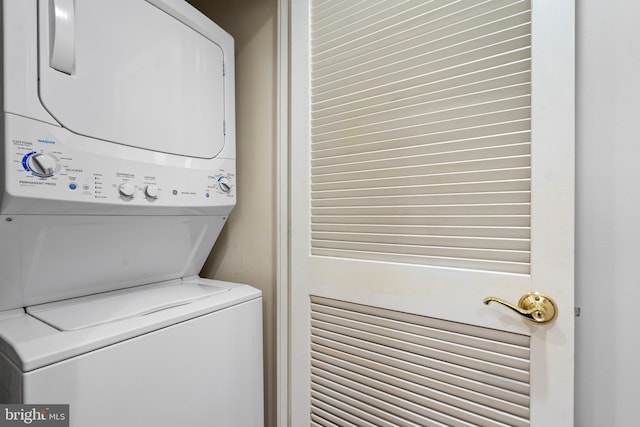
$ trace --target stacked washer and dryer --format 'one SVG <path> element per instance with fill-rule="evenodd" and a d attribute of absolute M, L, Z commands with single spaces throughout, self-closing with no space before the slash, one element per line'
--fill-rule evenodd
<path fill-rule="evenodd" d="M 69 404 L 71 427 L 129 426 L 254 427 L 263 425 L 261 293 L 246 285 L 203 279 L 197 276 L 235 203 L 234 39 L 182 0 L 2 0 L 2 145 L 0 163 L 0 403 Z"/>

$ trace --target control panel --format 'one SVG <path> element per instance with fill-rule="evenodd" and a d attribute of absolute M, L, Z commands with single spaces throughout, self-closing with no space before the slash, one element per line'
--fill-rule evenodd
<path fill-rule="evenodd" d="M 5 136 L 6 175 L 9 192 L 13 196 L 68 201 L 144 206 L 195 207 L 235 204 L 235 161 L 231 159 L 207 159 L 200 162 L 199 167 L 193 167 L 200 160 L 173 156 L 170 161 L 149 162 L 124 156 L 116 156 L 80 150 L 62 139 L 50 135 L 34 136 L 13 133 Z M 162 156 L 170 156 L 160 153 L 151 153 L 162 160 Z M 72 138 L 85 138 L 73 134 Z"/>

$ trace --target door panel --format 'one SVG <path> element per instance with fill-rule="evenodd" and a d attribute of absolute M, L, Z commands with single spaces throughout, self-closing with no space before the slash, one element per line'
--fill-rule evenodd
<path fill-rule="evenodd" d="M 367 407 L 384 408 L 372 411 L 376 426 L 389 422 L 393 425 L 402 425 L 405 418 L 421 426 L 440 422 L 446 425 L 490 425 L 494 422 L 515 426 L 529 425 L 529 340 L 527 336 L 499 331 L 318 297 L 312 297 L 311 350 L 312 414 L 322 419 L 328 414 L 334 416 L 351 416 L 358 411 L 358 401 L 367 402 Z"/>
<path fill-rule="evenodd" d="M 150 150 L 199 158 L 213 158 L 224 147 L 224 97 L 223 54 L 221 47 L 145 0 L 117 0 L 105 2 L 78 0 L 74 2 L 41 0 L 39 4 L 40 24 L 39 56 L 40 96 L 42 103 L 61 125 L 78 134 Z"/>
<path fill-rule="evenodd" d="M 479 5 L 461 2 L 398 4 L 382 13 L 370 2 L 337 32 L 333 19 L 342 13 L 311 19 L 311 197 L 312 255 L 401 262 L 528 274 L 530 257 L 531 60 L 531 21 L 528 1 L 497 1 Z M 341 226 L 345 220 L 364 217 L 379 220 L 365 231 L 352 224 Z M 401 228 L 389 222 L 389 215 L 413 218 L 412 227 Z M 448 225 L 448 220 L 462 214 L 470 216 L 467 223 Z M 480 218 L 493 220 L 479 231 L 474 221 Z M 518 216 L 525 226 L 516 228 L 506 225 Z M 444 220 L 439 226 L 431 223 L 435 215 Z M 322 221 L 327 214 L 334 218 L 332 222 Z M 397 31 L 380 36 L 391 27 Z M 514 66 L 519 69 L 514 83 Z M 478 14 L 471 18 L 469 8 Z"/>
<path fill-rule="evenodd" d="M 358 8 L 346 8 L 338 1 L 299 1 L 292 2 L 292 62 L 291 171 L 292 425 L 495 425 L 572 426 L 573 399 L 573 1 L 502 1 L 362 2 Z M 474 390 L 478 395 L 456 395 L 452 388 L 464 375 L 445 378 L 437 398 L 432 393 L 429 376 L 420 374 L 404 383 L 412 392 L 399 397 L 395 388 L 402 373 L 381 366 L 409 354 L 411 367 L 424 370 L 431 362 L 494 374 L 513 385 L 498 393 L 517 392 L 518 398 L 492 407 L 493 391 Z M 551 324 L 537 325 L 498 305 L 486 307 L 482 298 L 494 295 L 516 303 L 522 295 L 535 290 L 549 294 L 559 305 L 559 315 Z M 490 351 L 467 344 L 449 343 L 414 330 L 423 323 L 436 322 L 438 338 L 455 328 L 466 343 L 488 333 L 501 335 Z M 469 408 L 470 412 L 454 415 L 444 402 L 455 402 L 455 408 Z M 391 319 L 412 318 L 408 332 Z M 364 372 L 385 376 L 370 382 Z M 471 378 L 484 386 L 488 381 Z"/>

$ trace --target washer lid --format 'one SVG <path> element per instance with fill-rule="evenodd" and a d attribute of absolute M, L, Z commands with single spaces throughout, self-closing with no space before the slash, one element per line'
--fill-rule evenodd
<path fill-rule="evenodd" d="M 246 304 L 251 305 L 253 310 L 262 311 L 261 291 L 246 285 L 207 279 L 191 276 L 181 280 L 174 280 L 153 285 L 106 293 L 36 306 L 27 307 L 27 313 L 20 309 L 3 312 L 0 316 L 0 352 L 25 373 L 52 364 L 86 353 L 185 322 L 209 316 L 216 316 L 219 311 L 234 310 L 236 321 L 242 321 L 236 308 Z M 198 285 L 225 290 L 209 297 L 196 298 L 189 303 L 158 311 L 149 312 L 145 315 L 129 317 L 135 310 L 122 310 L 120 316 L 112 316 L 107 309 L 119 310 L 119 305 L 132 297 L 141 300 L 134 295 L 154 295 L 146 291 L 155 289 L 173 292 L 179 287 L 185 285 L 190 289 L 183 293 L 179 289 L 177 294 L 184 295 L 200 287 L 191 285 Z M 81 329 L 62 331 L 60 329 L 64 316 L 57 316 L 61 313 L 72 316 L 83 315 L 83 321 L 69 321 L 67 326 L 75 327 L 109 318 L 122 320 L 112 321 Z M 89 308 L 103 311 L 101 315 L 93 318 L 88 314 Z M 121 294 L 123 298 L 116 301 L 107 299 Z M 104 306 L 99 303 L 86 304 L 92 301 L 109 301 Z M 232 324 L 220 324 L 221 328 L 230 328 Z M 54 328 L 48 321 L 58 325 Z M 36 312 L 37 319 L 31 312 Z M 76 309 L 71 307 L 80 306 Z"/>
<path fill-rule="evenodd" d="M 107 323 L 130 318 L 144 316 L 164 310 L 188 304 L 198 300 L 229 291 L 231 288 L 194 282 L 185 283 L 177 280 L 164 285 L 152 285 L 70 300 L 27 307 L 27 313 L 60 331 L 71 331 L 80 330 Z"/>
<path fill-rule="evenodd" d="M 157 7 L 143 0 L 39 0 L 39 91 L 42 104 L 62 126 L 77 134 L 154 151 L 199 158 L 214 158 L 224 147 L 224 127 L 225 107 L 223 50 L 219 45 Z"/>

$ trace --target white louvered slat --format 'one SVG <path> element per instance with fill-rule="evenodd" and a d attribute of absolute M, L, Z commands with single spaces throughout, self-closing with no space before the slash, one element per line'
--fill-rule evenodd
<path fill-rule="evenodd" d="M 495 0 L 480 2 L 438 0 L 426 2 L 413 0 L 406 2 L 396 2 L 391 9 L 379 14 L 367 14 L 365 7 L 349 19 L 342 14 L 341 18 L 351 21 L 353 25 L 344 25 L 337 31 L 327 31 L 328 27 L 312 21 L 313 53 L 320 65 L 320 69 L 333 62 L 330 60 L 333 56 L 341 62 L 346 62 L 350 57 L 366 55 L 391 45 L 403 46 L 415 44 L 414 38 L 425 37 L 430 40 L 437 40 L 443 34 L 452 34 L 509 16 L 517 14 L 519 10 L 510 10 L 509 4 L 514 2 L 507 0 Z"/>
<path fill-rule="evenodd" d="M 387 122 L 393 119 L 397 120 L 405 118 L 410 115 L 425 120 L 433 118 L 427 115 L 435 111 L 446 112 L 441 114 L 451 115 L 451 111 L 472 105 L 478 105 L 482 112 L 492 108 L 492 101 L 496 106 L 499 101 L 506 107 L 529 105 L 528 96 L 524 100 L 522 94 L 529 90 L 529 84 L 526 82 L 519 85 L 501 86 L 497 88 L 480 92 L 466 93 L 462 92 L 471 88 L 461 88 L 457 91 L 449 91 L 454 93 L 464 93 L 454 96 L 450 93 L 441 93 L 418 97 L 408 100 L 404 100 L 408 105 L 404 106 L 399 101 L 392 106 L 388 104 L 380 107 L 385 107 L 382 111 L 376 112 L 374 107 L 363 111 L 352 111 L 340 117 L 334 115 L 311 121 L 315 132 L 319 134 L 346 128 L 369 126 L 368 130 L 375 124 Z M 496 80 L 488 82 L 484 86 L 497 85 L 505 82 Z M 512 99 L 510 104 L 505 104 L 504 99 Z M 476 87 L 472 88 L 479 91 L 483 87 Z M 396 124 L 403 125 L 398 120 Z"/>
<path fill-rule="evenodd" d="M 473 52 L 473 58 L 466 57 L 464 53 L 451 57 L 440 59 L 422 67 L 414 65 L 407 69 L 391 68 L 392 72 L 384 75 L 385 70 L 379 70 L 380 75 L 370 73 L 365 76 L 356 76 L 343 80 L 341 86 L 334 82 L 318 87 L 312 88 L 312 102 L 321 102 L 333 99 L 336 103 L 344 102 L 344 97 L 352 95 L 356 99 L 387 93 L 402 89 L 419 87 L 431 82 L 458 77 L 464 74 L 490 69 L 494 69 L 493 76 L 498 77 L 504 75 L 502 70 L 504 66 L 530 58 L 530 48 L 515 49 L 516 47 L 529 42 L 529 37 L 523 37 L 519 39 L 501 43 L 494 46 L 485 47 Z"/>
<path fill-rule="evenodd" d="M 414 175 L 391 177 L 381 179 L 371 178 L 359 180 L 329 181 L 324 182 L 317 180 L 312 185 L 312 190 L 321 195 L 323 191 L 332 190 L 358 189 L 367 188 L 382 188 L 424 185 L 432 186 L 482 182 L 519 181 L 525 179 L 530 179 L 530 169 L 525 167 L 518 167 L 506 169 L 475 171 L 456 173 L 425 175 Z"/>
<path fill-rule="evenodd" d="M 321 26 L 325 22 L 334 22 L 335 19 L 346 15 L 348 16 L 355 11 L 360 10 L 367 4 L 373 2 L 370 0 L 329 0 L 325 1 L 317 1 L 313 2 L 312 12 L 314 16 L 314 20 L 316 27 Z M 385 0 L 376 0 L 380 2 Z"/>
<path fill-rule="evenodd" d="M 503 192 L 512 192 L 527 191 L 530 186 L 530 182 L 528 178 L 521 180 L 485 181 L 478 181 L 467 183 L 415 185 L 377 187 L 367 188 L 366 189 L 360 188 L 341 190 L 333 190 L 317 191 L 316 195 L 317 199 L 353 198 L 358 197 L 412 195 L 418 194 L 459 193 L 492 192 L 490 193 Z"/>
<path fill-rule="evenodd" d="M 462 148 L 468 148 L 492 146 L 499 146 L 501 141 L 509 142 L 512 137 L 515 143 L 527 142 L 529 138 L 523 139 L 516 136 L 510 137 L 509 134 L 520 133 L 528 133 L 528 123 L 527 119 L 498 123 L 486 123 L 486 117 L 483 126 L 459 127 L 452 127 L 450 123 L 441 123 L 424 129 L 427 133 L 394 138 L 390 140 L 377 140 L 370 138 L 344 145 L 342 140 L 321 142 L 317 142 L 313 149 L 313 158 L 329 157 L 334 155 L 355 154 L 369 151 L 373 152 L 396 149 L 409 149 L 415 146 L 427 146 L 445 151 L 457 144 L 462 144 Z M 490 141 L 489 138 L 498 138 Z"/>
<path fill-rule="evenodd" d="M 339 316 L 335 316 L 319 313 L 314 313 L 313 319 L 318 322 L 314 323 L 320 327 L 324 326 L 324 330 L 330 330 L 326 325 L 339 326 L 340 331 L 348 333 L 352 336 L 359 336 L 360 332 L 388 337 L 405 342 L 428 348 L 434 349 L 444 353 L 459 354 L 464 354 L 465 358 L 478 359 L 493 363 L 511 367 L 521 370 L 528 370 L 528 360 L 499 351 L 483 349 L 470 345 L 464 345 L 442 338 L 435 338 L 425 334 L 431 332 L 426 330 L 421 333 L 416 330 L 410 332 L 396 328 L 382 326 L 377 322 L 364 322 Z M 456 358 L 452 356 L 446 360 L 456 363 Z M 337 333 L 338 329 L 330 329 Z M 525 357 L 528 357 L 528 352 L 525 352 Z M 403 326 L 396 323 L 394 326 Z M 465 365 L 461 361 L 459 365 Z"/>
<path fill-rule="evenodd" d="M 530 208 L 529 203 L 513 203 L 511 204 L 472 204 L 450 205 L 438 205 L 386 206 L 379 206 L 375 208 L 375 212 L 371 212 L 370 208 L 366 206 L 334 207 L 322 207 L 312 209 L 312 215 L 371 215 L 375 214 L 384 215 L 422 215 L 426 216 L 437 215 L 452 215 L 456 216 L 465 215 L 528 215 Z"/>
<path fill-rule="evenodd" d="M 527 370 L 505 365 L 498 365 L 493 362 L 481 359 L 476 359 L 463 353 L 458 353 L 442 350 L 413 343 L 408 341 L 384 334 L 377 334 L 358 330 L 324 322 L 314 321 L 312 327 L 318 336 L 329 337 L 350 337 L 345 340 L 350 342 L 359 341 L 371 343 L 374 342 L 389 348 L 399 349 L 411 354 L 419 354 L 426 358 L 437 360 L 445 360 L 451 364 L 473 370 L 480 371 L 497 376 L 501 376 L 516 381 L 524 382 L 528 380 L 528 372 Z M 510 362 L 511 358 L 505 357 L 505 361 Z"/>
<path fill-rule="evenodd" d="M 319 120 L 326 117 L 344 113 L 346 118 L 361 114 L 395 108 L 410 104 L 415 100 L 419 103 L 436 99 L 440 96 L 444 98 L 472 93 L 495 88 L 530 82 L 529 62 L 525 59 L 513 62 L 501 63 L 499 69 L 491 67 L 483 67 L 480 63 L 471 69 L 459 70 L 464 72 L 437 75 L 435 79 L 433 75 L 425 79 L 396 82 L 379 90 L 377 94 L 365 93 L 352 93 L 338 99 L 330 98 L 326 101 L 316 100 L 312 114 L 313 120 Z"/>
<path fill-rule="evenodd" d="M 459 252 L 469 258 L 501 260 L 506 259 L 517 262 L 524 262 L 527 258 L 526 252 L 529 248 L 528 242 L 523 239 L 495 239 L 440 236 L 426 236 L 371 234 L 367 233 L 317 233 L 311 233 L 317 247 L 333 247 L 347 249 L 364 245 L 372 249 L 377 248 L 383 249 L 389 246 L 400 245 L 405 246 L 406 253 L 421 254 L 435 256 L 453 255 Z M 410 248 L 415 246 L 415 250 Z"/>
<path fill-rule="evenodd" d="M 423 406 L 416 405 L 408 399 L 396 399 L 376 389 L 369 389 L 354 381 L 342 380 L 342 384 L 330 381 L 318 376 L 313 377 L 313 373 L 318 371 L 312 369 L 312 375 L 313 387 L 328 395 L 338 396 L 343 395 L 365 407 L 367 407 L 359 402 L 363 402 L 370 407 L 383 420 L 388 422 L 383 425 L 399 426 L 397 425 L 423 426 L 427 420 L 431 423 L 441 419 L 443 426 L 470 427 L 475 425 L 473 424 L 453 419 Z M 330 376 L 325 371 L 325 376 Z"/>
<path fill-rule="evenodd" d="M 425 165 L 416 165 L 392 168 L 385 165 L 379 169 L 366 169 L 353 171 L 339 172 L 313 176 L 312 183 L 333 182 L 374 179 L 380 178 L 382 179 L 400 177 L 432 175 L 433 182 L 437 182 L 438 175 L 448 178 L 451 174 L 469 172 L 482 172 L 490 170 L 509 169 L 527 167 L 530 163 L 530 156 L 524 155 L 483 160 L 471 160 L 458 162 L 442 163 L 437 163 Z"/>
<path fill-rule="evenodd" d="M 355 425 L 359 427 L 366 427 L 389 426 L 389 423 L 381 424 L 382 420 L 374 418 L 366 411 L 344 403 L 339 399 L 335 399 L 330 396 L 323 395 L 312 389 L 312 407 L 314 412 L 324 413 L 331 416 L 339 420 L 344 420 L 351 425 Z"/>
<path fill-rule="evenodd" d="M 359 260 L 416 264 L 428 266 L 462 268 L 475 270 L 496 271 L 511 273 L 519 273 L 526 269 L 528 265 L 527 263 L 522 263 L 503 261 L 495 261 L 485 259 L 481 260 L 469 258 L 450 257 L 442 256 L 429 256 L 422 253 L 411 253 L 412 247 L 389 248 L 379 247 L 355 247 L 351 249 L 338 249 L 334 248 L 328 249 L 318 248 L 314 249 L 313 254 L 319 256 L 349 258 Z"/>
<path fill-rule="evenodd" d="M 323 109 L 316 109 L 312 118 L 312 125 L 316 127 L 332 123 L 335 119 L 346 120 L 360 117 L 375 118 L 375 114 L 387 111 L 396 114 L 404 111 L 414 105 L 418 106 L 424 109 L 440 105 L 451 108 L 487 98 L 504 96 L 509 97 L 517 96 L 523 93 L 523 85 L 529 85 L 529 74 L 521 71 L 497 77 L 490 75 L 488 80 L 480 81 L 475 77 L 470 85 L 465 81 L 453 82 L 441 87 L 437 84 L 429 85 L 429 90 L 422 90 L 416 94 L 407 93 L 402 96 L 389 97 L 389 95 L 377 98 L 374 102 L 366 102 L 334 105 Z"/>
<path fill-rule="evenodd" d="M 322 418 L 316 414 L 311 414 L 311 421 L 310 425 L 313 427 L 342 427 L 327 420 Z M 354 425 L 352 424 L 344 424 L 343 423 L 344 427 L 349 427 Z"/>
<path fill-rule="evenodd" d="M 398 427 L 400 418 L 399 418 L 375 406 L 380 403 L 376 401 L 371 402 L 371 398 L 367 403 L 360 400 L 325 387 L 321 385 L 312 383 L 312 397 L 315 398 L 315 402 L 321 402 L 325 405 L 334 408 L 338 408 L 342 410 L 342 414 L 350 415 L 354 420 L 360 418 L 362 421 L 356 423 L 361 426 L 384 427 Z M 419 424 L 413 423 L 405 419 L 402 425 L 414 427 L 423 427 Z"/>
<path fill-rule="evenodd" d="M 409 263 L 527 274 L 530 262 L 530 169 L 531 165 L 530 2 L 525 0 L 460 1 L 438 0 L 408 2 L 312 2 L 311 35 L 311 247 L 312 255 Z"/>
<path fill-rule="evenodd" d="M 418 16 L 422 15 L 426 9 L 415 2 L 383 2 L 379 0 L 365 3 L 358 12 L 350 15 L 341 14 L 332 16 L 333 20 L 328 19 L 323 22 L 312 21 L 311 33 L 314 43 L 311 51 L 320 59 L 331 54 L 336 54 L 342 51 L 354 49 L 354 45 L 344 42 L 345 38 L 352 42 L 358 41 L 357 45 L 363 45 L 370 34 L 382 31 L 411 19 L 411 15 Z M 443 0 L 436 0 L 432 5 L 443 2 Z"/>
<path fill-rule="evenodd" d="M 414 48 L 409 52 L 399 52 L 382 59 L 376 58 L 375 62 L 364 64 L 347 71 L 354 74 L 336 73 L 313 82 L 312 93 L 317 96 L 314 101 L 333 97 L 336 92 L 341 93 L 346 87 L 355 92 L 368 88 L 367 83 L 386 84 L 401 79 L 409 79 L 417 77 L 424 72 L 430 73 L 456 67 L 469 62 L 473 62 L 496 56 L 502 55 L 522 49 L 521 46 L 528 44 L 530 40 L 526 26 L 519 28 L 513 29 L 435 51 L 431 51 L 432 45 L 421 46 L 421 49 Z"/>
<path fill-rule="evenodd" d="M 344 156 L 328 158 L 312 161 L 312 172 L 319 174 L 325 174 L 385 168 L 404 167 L 416 165 L 423 165 L 443 163 L 453 163 L 484 159 L 500 158 L 524 155 L 530 153 L 530 144 L 525 142 L 500 146 L 476 147 L 462 150 L 433 152 L 420 155 L 407 155 L 402 151 L 394 156 L 388 151 L 388 158 L 373 159 L 365 153 L 345 159 Z M 451 147 L 439 147 L 447 149 Z"/>
<path fill-rule="evenodd" d="M 489 408 L 502 407 L 508 416 L 513 415 L 525 418 L 529 416 L 526 396 L 507 391 L 501 394 L 499 390 L 486 385 L 477 388 L 491 389 L 491 393 L 484 393 L 433 378 L 425 375 L 430 370 L 423 370 L 422 372 L 418 369 L 411 371 L 388 365 L 349 353 L 347 361 L 344 352 L 315 343 L 311 345 L 313 361 L 323 361 L 353 372 L 358 372 L 370 378 L 375 379 L 418 393 L 427 393 L 438 396 L 439 401 L 465 406 L 466 402 L 483 405 Z M 501 395 L 506 395 L 507 399 L 502 399 Z M 411 367 L 408 363 L 406 366 Z"/>
<path fill-rule="evenodd" d="M 354 129 L 347 129 L 340 133 L 322 134 L 314 136 L 314 142 L 318 146 L 312 145 L 312 150 L 332 148 L 336 146 L 380 142 L 386 139 L 395 139 L 406 138 L 465 129 L 473 129 L 477 127 L 488 127 L 493 128 L 493 132 L 501 130 L 499 126 L 509 122 L 524 120 L 530 118 L 530 109 L 526 107 L 517 107 L 510 110 L 491 110 L 481 106 L 477 107 L 464 109 L 459 116 L 454 115 L 434 114 L 433 121 L 425 120 L 425 118 L 408 118 L 403 125 L 391 121 L 389 129 L 380 126 L 370 129 L 362 129 L 358 132 Z"/>
<path fill-rule="evenodd" d="M 473 227 L 447 226 L 411 225 L 372 225 L 354 224 L 320 223 L 313 226 L 312 232 L 362 233 L 379 234 L 402 235 L 452 236 L 457 237 L 465 236 L 472 237 L 493 237 L 517 239 L 527 239 L 529 235 L 529 227 L 505 227 L 501 229 L 493 227 L 481 227 L 477 226 Z"/>
<path fill-rule="evenodd" d="M 529 338 L 521 335 L 340 301 L 311 296 L 311 361 L 312 415 L 319 411 L 327 412 L 359 425 L 404 425 L 499 426 L 529 426 Z"/>
<path fill-rule="evenodd" d="M 516 51 L 529 42 L 528 27 L 522 26 L 486 36 L 466 42 L 433 51 L 432 49 L 440 47 L 428 44 L 419 48 L 413 48 L 409 51 L 397 52 L 387 57 L 380 58 L 351 68 L 341 72 L 337 72 L 314 81 L 312 89 L 314 94 L 319 96 L 313 100 L 327 99 L 338 89 L 346 87 L 363 88 L 365 82 L 375 80 L 377 84 L 390 82 L 399 78 L 403 79 L 416 77 L 423 71 L 428 73 L 458 66 L 464 63 L 471 62 Z M 440 44 L 457 40 L 441 40 Z M 458 35 L 458 39 L 468 34 Z"/>
<path fill-rule="evenodd" d="M 456 331 L 449 323 L 437 323 L 432 319 L 407 314 L 399 312 L 390 312 L 372 307 L 358 306 L 358 311 L 354 312 L 349 305 L 342 305 L 339 301 L 323 299 L 319 297 L 314 297 L 313 311 L 314 317 L 324 315 L 332 316 L 332 319 L 347 319 L 360 322 L 364 325 L 370 324 L 400 330 L 420 336 L 427 336 L 432 338 L 480 349 L 491 351 L 502 354 L 506 354 L 523 359 L 529 359 L 529 351 L 526 345 L 527 339 L 517 343 L 501 342 L 494 336 L 486 334 L 481 328 L 479 335 L 483 336 L 469 335 L 471 329 L 467 326 Z"/>
<path fill-rule="evenodd" d="M 432 380 L 455 387 L 517 404 L 526 406 L 528 389 L 523 384 L 477 371 L 450 365 L 443 362 L 399 350 L 392 350 L 385 347 L 356 340 L 345 342 L 330 337 L 314 336 L 312 340 L 314 346 L 319 346 L 325 354 L 342 354 L 342 358 L 345 358 L 362 361 L 363 366 L 375 366 L 384 365 L 390 369 L 381 372 L 395 372 L 400 378 L 418 376 Z"/>
<path fill-rule="evenodd" d="M 504 227 L 527 227 L 528 223 L 528 216 L 520 216 L 516 215 L 508 216 L 465 216 L 461 215 L 457 216 L 436 216 L 422 215 L 408 216 L 396 215 L 380 216 L 372 215 L 368 216 L 328 215 L 324 216 L 318 216 L 315 225 L 320 226 L 323 224 L 330 223 L 334 224 L 338 227 L 343 224 L 351 224 L 355 226 L 367 224 L 397 226 L 405 226 L 418 225 L 427 227 L 433 225 L 439 225 L 444 227 L 463 226 L 477 227 L 486 226 L 496 226 L 501 223 Z"/>
<path fill-rule="evenodd" d="M 344 198 L 320 199 L 312 201 L 312 207 L 371 206 L 384 206 L 407 205 L 415 204 L 418 205 L 429 205 L 460 204 L 465 203 L 469 204 L 484 203 L 528 203 L 530 198 L 528 192 L 524 191 L 514 191 L 512 192 L 461 193 L 430 194 L 382 196 L 383 197 L 372 196 L 353 198 Z"/>
<path fill-rule="evenodd" d="M 492 329 L 457 323 L 453 323 L 448 321 L 401 312 L 382 309 L 377 307 L 362 305 L 357 305 L 357 310 L 355 313 L 377 317 L 386 318 L 399 321 L 405 323 L 409 323 L 423 326 L 428 328 L 445 330 L 464 335 L 470 335 L 492 341 L 509 343 L 524 348 L 528 348 L 530 339 L 528 336 L 515 334 L 505 334 L 503 332 Z M 354 305 L 350 303 L 337 300 L 313 296 L 313 302 L 318 304 L 314 310 L 318 311 L 321 304 L 322 305 L 346 311 L 354 311 Z"/>
<path fill-rule="evenodd" d="M 403 408 L 407 412 L 399 412 L 401 416 L 408 418 L 417 423 L 423 422 L 424 418 L 439 419 L 451 425 L 496 426 L 496 425 L 525 426 L 521 418 L 490 409 L 461 399 L 455 399 L 440 393 L 422 390 L 420 394 L 411 391 L 409 386 L 401 388 L 385 382 L 373 379 L 372 376 L 376 376 L 376 372 L 365 372 L 361 374 L 355 370 L 341 368 L 329 363 L 316 360 L 312 371 L 312 380 L 329 388 L 341 388 L 345 394 L 351 393 L 351 390 L 357 390 L 359 399 L 366 399 L 370 395 L 392 406 Z M 429 402 L 429 406 L 423 406 L 425 400 Z"/>
<path fill-rule="evenodd" d="M 513 14 L 509 7 L 501 9 L 501 15 L 483 14 L 477 15 L 465 21 L 459 21 L 443 28 L 438 28 L 436 23 L 428 21 L 429 15 L 424 15 L 409 22 L 404 22 L 400 31 L 383 39 L 372 37 L 368 40 L 363 40 L 359 48 L 346 52 L 332 51 L 333 56 L 328 56 L 323 60 L 323 55 L 316 52 L 316 64 L 315 71 L 311 74 L 313 78 L 326 78 L 331 75 L 346 70 L 354 74 L 364 65 L 383 64 L 393 58 L 393 55 L 404 55 L 400 58 L 425 52 L 442 50 L 455 45 L 469 46 L 471 42 L 479 38 L 493 36 L 484 40 L 503 40 L 522 35 L 528 34 L 528 14 L 520 10 Z M 343 46 L 347 45 L 351 40 L 345 40 Z"/>

